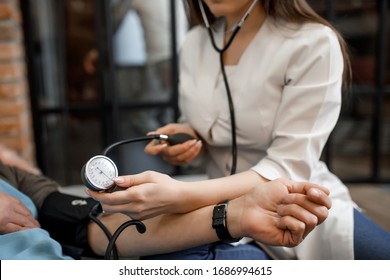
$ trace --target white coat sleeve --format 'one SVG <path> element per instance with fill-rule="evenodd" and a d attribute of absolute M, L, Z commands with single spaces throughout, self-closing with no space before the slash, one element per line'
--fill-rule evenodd
<path fill-rule="evenodd" d="M 272 134 L 272 142 L 267 151 L 267 155 L 252 169 L 271 181 L 276 178 L 283 177 L 299 181 L 310 179 L 314 167 L 318 162 L 326 142 L 338 119 L 341 106 L 341 95 L 343 60 L 341 49 L 336 35 L 328 26 L 299 39 L 299 47 L 295 48 L 289 60 L 285 74 L 285 85 L 282 91 L 281 102 L 276 117 Z"/>

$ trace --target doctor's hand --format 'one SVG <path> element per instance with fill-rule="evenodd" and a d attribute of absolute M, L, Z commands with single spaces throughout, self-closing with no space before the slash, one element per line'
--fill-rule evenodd
<path fill-rule="evenodd" d="M 12 196 L 0 191 L 0 234 L 5 234 L 33 228 L 39 228 L 40 226 L 39 222 L 35 219 L 30 211 L 23 205 L 21 201 Z"/>
<path fill-rule="evenodd" d="M 180 133 L 185 133 L 190 135 L 194 137 L 195 139 L 187 141 L 181 144 L 178 144 L 171 146 L 167 143 L 163 141 L 162 142 L 158 142 L 154 140 L 149 143 L 145 148 L 145 153 L 151 155 L 156 155 L 160 154 L 164 160 L 174 165 L 181 165 L 189 163 L 195 159 L 200 153 L 202 149 L 202 141 L 198 139 L 196 132 L 187 124 L 171 123 L 160 128 L 154 131 L 147 134 L 166 134 L 168 135 Z"/>
<path fill-rule="evenodd" d="M 183 213 L 191 211 L 195 208 L 188 200 L 189 196 L 186 192 L 189 188 L 185 187 L 185 183 L 174 179 L 167 175 L 152 171 L 147 171 L 138 174 L 118 177 L 113 179 L 118 187 L 123 188 L 121 190 L 109 193 L 105 192 L 96 192 L 89 190 L 85 191 L 94 199 L 99 201 L 105 213 L 122 213 L 134 219 L 143 220 L 162 214 Z"/>
<path fill-rule="evenodd" d="M 290 247 L 295 246 L 302 242 L 307 235 L 318 225 L 322 223 L 327 218 L 331 203 L 328 189 L 324 187 L 310 183 L 304 182 L 295 182 L 283 179 L 276 179 L 265 184 L 254 188 L 244 195 L 229 202 L 228 207 L 227 223 L 230 234 L 234 237 L 247 236 L 269 245 L 280 245 Z"/>

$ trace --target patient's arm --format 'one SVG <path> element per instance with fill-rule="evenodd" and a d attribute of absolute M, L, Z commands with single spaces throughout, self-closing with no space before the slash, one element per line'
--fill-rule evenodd
<path fill-rule="evenodd" d="M 229 202 L 227 218 L 228 229 L 233 237 L 247 236 L 267 244 L 289 246 L 296 246 L 305 238 L 307 234 L 326 219 L 331 203 L 328 196 L 329 192 L 325 188 L 309 183 L 297 183 L 286 180 L 274 180 L 264 185 L 256 187 L 246 194 Z M 144 234 L 138 233 L 134 226 L 127 228 L 119 237 L 116 244 L 121 257 L 129 257 L 149 255 L 171 252 L 193 247 L 198 245 L 210 243 L 219 240 L 211 226 L 213 206 L 207 206 L 185 214 L 179 214 L 161 215 L 144 221 L 147 229 Z M 96 224 L 92 223 L 89 226 L 89 242 L 92 249 L 99 255 L 104 255 L 107 245 L 107 238 Z M 101 218 L 102 222 L 113 232 L 124 222 L 128 220 L 128 216 L 119 213 L 106 215 Z"/>
<path fill-rule="evenodd" d="M 20 156 L 13 150 L 1 144 L 0 145 L 0 161 L 7 165 L 19 168 L 33 174 L 37 175 L 41 174 L 41 172 L 37 167 L 32 164 L 28 162 Z"/>

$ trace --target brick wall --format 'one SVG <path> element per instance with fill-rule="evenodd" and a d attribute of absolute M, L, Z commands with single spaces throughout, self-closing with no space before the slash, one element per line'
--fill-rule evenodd
<path fill-rule="evenodd" d="M 29 97 L 23 40 L 22 19 L 18 0 L 0 0 L 0 143 L 13 149 L 29 162 L 34 163 L 35 161 L 31 119 L 29 103 Z"/>

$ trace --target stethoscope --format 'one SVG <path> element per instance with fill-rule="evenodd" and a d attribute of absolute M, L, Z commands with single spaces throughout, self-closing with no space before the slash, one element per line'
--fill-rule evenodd
<path fill-rule="evenodd" d="M 236 25 L 232 31 L 232 33 L 228 40 L 226 44 L 223 48 L 219 48 L 216 44 L 215 39 L 208 20 L 206 14 L 202 1 L 203 0 L 198 0 L 199 5 L 203 20 L 209 34 L 210 39 L 213 47 L 219 54 L 220 58 L 220 66 L 227 95 L 228 99 L 230 117 L 231 121 L 232 152 L 232 158 L 231 175 L 236 173 L 237 161 L 237 147 L 236 124 L 234 106 L 233 100 L 231 94 L 230 88 L 227 76 L 223 59 L 223 53 L 229 48 L 235 37 L 239 31 L 253 9 L 257 1 L 258 0 L 254 0 L 253 2 L 239 22 Z"/>

